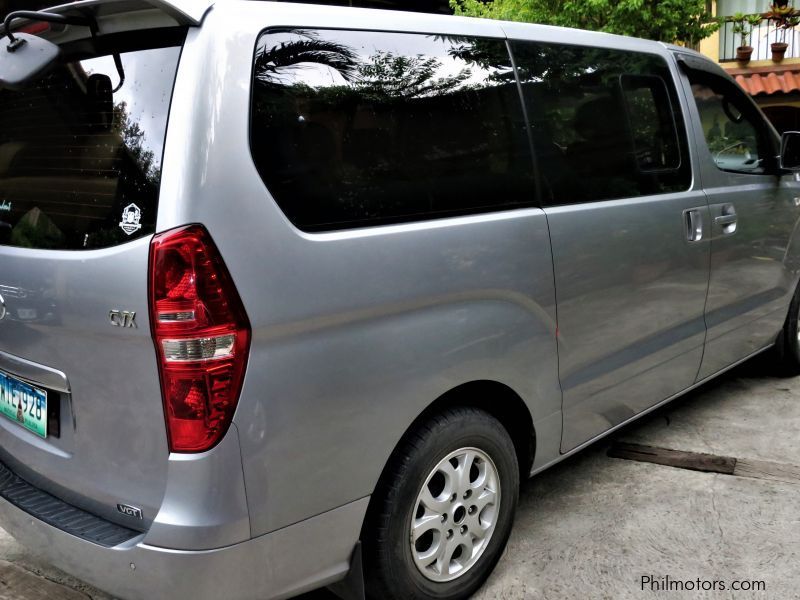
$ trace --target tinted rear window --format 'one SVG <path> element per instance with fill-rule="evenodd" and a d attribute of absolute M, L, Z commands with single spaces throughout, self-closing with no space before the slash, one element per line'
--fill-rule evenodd
<path fill-rule="evenodd" d="M 339 229 L 504 209 L 535 203 L 531 156 L 518 89 L 504 40 L 377 32 L 289 30 L 268 32 L 260 38 L 255 59 L 251 142 L 255 163 L 271 194 L 290 220 L 304 230 Z"/>
<path fill-rule="evenodd" d="M 681 192 L 690 188 L 692 178 L 686 131 L 671 73 L 665 59 L 656 55 L 620 50 L 545 43 L 514 41 L 512 47 L 531 123 L 531 129 L 541 177 L 542 201 L 551 206 Z"/>
<path fill-rule="evenodd" d="M 121 52 L 120 56 L 125 74 L 124 82 L 120 80 L 112 55 L 82 53 L 80 59 L 73 56 L 22 91 L 0 90 L 0 244 L 39 249 L 92 249 L 116 245 L 154 232 L 167 116 L 181 48 L 171 46 Z"/>

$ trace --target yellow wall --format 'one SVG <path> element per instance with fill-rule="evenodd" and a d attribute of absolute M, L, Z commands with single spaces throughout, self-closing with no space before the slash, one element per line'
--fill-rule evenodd
<path fill-rule="evenodd" d="M 698 49 L 701 53 L 710 58 L 716 62 L 719 62 L 719 32 L 715 32 L 713 35 L 701 41 Z M 712 15 L 716 16 L 717 13 L 716 0 L 712 0 L 711 7 Z"/>
<path fill-rule="evenodd" d="M 719 61 L 719 57 L 720 37 L 719 32 L 715 32 L 713 35 L 701 41 L 699 45 L 699 51 L 706 56 L 717 62 Z"/>
<path fill-rule="evenodd" d="M 783 95 L 785 94 L 778 94 L 776 95 L 760 95 L 755 98 L 758 104 L 763 107 L 776 106 L 783 106 L 792 107 L 800 110 L 800 98 L 795 94 Z M 698 49 L 701 53 L 719 63 L 720 37 L 719 31 L 700 42 Z M 730 70 L 735 69 L 747 69 L 755 67 L 764 67 L 777 66 L 772 60 L 758 60 L 743 64 L 733 61 L 727 61 L 720 64 L 725 68 Z M 784 65 L 800 64 L 800 58 L 787 58 L 777 64 Z M 716 16 L 716 11 L 717 1 L 712 1 L 712 14 Z"/>

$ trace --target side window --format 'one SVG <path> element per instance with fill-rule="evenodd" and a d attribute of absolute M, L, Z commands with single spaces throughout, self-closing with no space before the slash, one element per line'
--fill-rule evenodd
<path fill-rule="evenodd" d="M 771 133 L 758 112 L 741 89 L 731 82 L 721 77 L 697 71 L 690 71 L 689 79 L 699 114 L 703 132 L 711 155 L 717 166 L 722 170 L 742 173 L 759 174 L 768 172 L 772 167 L 777 151 Z"/>
<path fill-rule="evenodd" d="M 285 214 L 297 227 L 309 231 L 332 230 L 512 208 L 535 203 L 530 152 L 518 90 L 505 42 L 498 40 L 383 32 L 290 29 L 268 31 L 259 38 L 255 59 L 251 131 L 251 148 L 256 166 L 269 191 Z"/>
<path fill-rule="evenodd" d="M 637 164 L 641 172 L 679 169 L 681 161 L 680 147 L 667 87 L 661 78 L 652 76 L 642 76 L 622 75 L 621 82 Z"/>
<path fill-rule="evenodd" d="M 545 201 L 551 205 L 569 204 L 686 191 L 691 183 L 691 171 L 685 127 L 671 73 L 663 58 L 653 55 L 616 50 L 534 42 L 513 42 L 512 47 L 519 73 L 531 126 Z"/>

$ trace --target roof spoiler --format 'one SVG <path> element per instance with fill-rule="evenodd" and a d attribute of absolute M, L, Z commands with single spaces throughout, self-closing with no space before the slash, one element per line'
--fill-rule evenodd
<path fill-rule="evenodd" d="M 180 25 L 199 26 L 205 15 L 214 4 L 214 0 L 82 0 L 77 2 L 73 2 L 48 9 L 47 12 L 63 14 L 77 14 L 89 12 L 94 13 L 97 17 L 145 9 L 158 9 L 175 19 Z"/>
<path fill-rule="evenodd" d="M 60 47 L 52 41 L 26 32 L 15 32 L 17 22 L 40 22 L 88 27 L 93 37 L 100 33 L 99 23 L 104 18 L 140 10 L 153 9 L 160 10 L 179 25 L 198 26 L 214 0 L 84 0 L 42 11 L 16 11 L 8 14 L 0 31 L 0 48 L 6 48 L 6 52 L 0 51 L 0 88 L 19 89 L 43 74 L 57 62 L 60 54 Z M 120 77 L 120 85 L 125 81 L 125 75 L 119 55 L 113 55 Z"/>

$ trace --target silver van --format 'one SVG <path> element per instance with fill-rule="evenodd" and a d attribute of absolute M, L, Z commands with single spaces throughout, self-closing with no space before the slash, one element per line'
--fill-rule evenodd
<path fill-rule="evenodd" d="M 329 585 L 342 598 L 454 600 L 477 591 L 499 559 L 512 526 L 520 482 L 751 356 L 769 349 L 788 373 L 798 373 L 800 133 L 778 136 L 751 100 L 717 65 L 683 48 L 604 34 L 429 14 L 250 0 L 84 0 L 40 12 L 10 14 L 0 47 L 0 525 L 57 566 L 123 599 L 274 599 Z"/>

